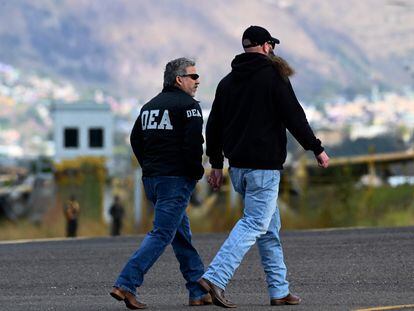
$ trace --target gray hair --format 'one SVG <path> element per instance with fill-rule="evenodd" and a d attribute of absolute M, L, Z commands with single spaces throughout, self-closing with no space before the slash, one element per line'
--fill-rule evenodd
<path fill-rule="evenodd" d="M 175 85 L 177 75 L 178 76 L 185 75 L 186 73 L 186 68 L 191 66 L 195 66 L 195 61 L 192 60 L 184 57 L 176 59 L 175 59 L 167 63 L 164 73 L 164 84 L 163 82 L 164 87 L 173 86 Z"/>

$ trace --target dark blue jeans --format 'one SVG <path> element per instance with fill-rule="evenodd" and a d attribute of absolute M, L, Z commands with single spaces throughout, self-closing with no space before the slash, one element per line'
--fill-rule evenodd
<path fill-rule="evenodd" d="M 191 299 L 198 299 L 206 294 L 196 282 L 204 274 L 204 266 L 198 253 L 192 244 L 190 226 L 186 210 L 191 195 L 197 182 L 186 177 L 164 176 L 159 177 L 144 177 L 143 182 L 146 194 L 149 200 L 153 203 L 155 210 L 153 229 L 146 235 L 139 248 L 131 257 L 123 269 L 115 283 L 114 286 L 128 291 L 135 295 L 137 287 L 141 286 L 145 274 L 161 255 L 167 246 L 171 243 L 176 257 L 180 264 L 180 269 L 186 282 L 186 286 L 189 291 L 189 295 Z"/>

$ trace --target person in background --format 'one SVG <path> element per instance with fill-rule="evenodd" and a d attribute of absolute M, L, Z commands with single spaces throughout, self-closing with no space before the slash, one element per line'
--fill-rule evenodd
<path fill-rule="evenodd" d="M 111 235 L 113 236 L 119 236 L 122 228 L 122 222 L 124 215 L 124 208 L 120 201 L 120 200 L 119 196 L 114 196 L 114 201 L 110 208 L 109 212 L 112 218 Z"/>
<path fill-rule="evenodd" d="M 66 220 L 66 236 L 69 237 L 77 237 L 78 219 L 80 212 L 80 207 L 74 195 L 71 195 L 69 200 L 65 203 L 64 208 L 64 213 Z"/>

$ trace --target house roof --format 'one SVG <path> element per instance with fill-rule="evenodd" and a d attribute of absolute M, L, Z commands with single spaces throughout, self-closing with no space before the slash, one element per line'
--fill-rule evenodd
<path fill-rule="evenodd" d="M 103 103 L 98 103 L 90 101 L 83 101 L 68 103 L 69 102 L 64 102 L 56 101 L 58 102 L 53 102 L 51 106 L 51 112 L 64 111 L 111 111 L 109 104 Z"/>

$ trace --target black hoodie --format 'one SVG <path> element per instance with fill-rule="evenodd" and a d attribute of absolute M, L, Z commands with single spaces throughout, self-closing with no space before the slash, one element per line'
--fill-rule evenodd
<path fill-rule="evenodd" d="M 203 120 L 201 108 L 196 100 L 186 93 L 178 88 L 174 87 L 165 87 L 163 91 L 142 107 L 140 114 L 135 123 L 130 138 L 131 145 L 135 155 L 143 169 L 143 176 L 147 177 L 160 176 L 184 176 L 194 179 L 200 179 L 204 173 L 204 169 L 202 165 L 203 143 L 202 128 Z"/>
<path fill-rule="evenodd" d="M 232 71 L 225 77 L 219 83 L 207 124 L 206 135 L 207 154 L 213 168 L 223 168 L 223 151 L 231 167 L 259 169 L 282 169 L 286 158 L 286 127 L 306 150 L 311 150 L 317 155 L 324 151 L 320 141 L 315 136 L 307 121 L 305 114 L 296 97 L 289 80 L 280 76 L 269 58 L 265 55 L 258 53 L 244 53 L 236 56 L 232 63 Z"/>

